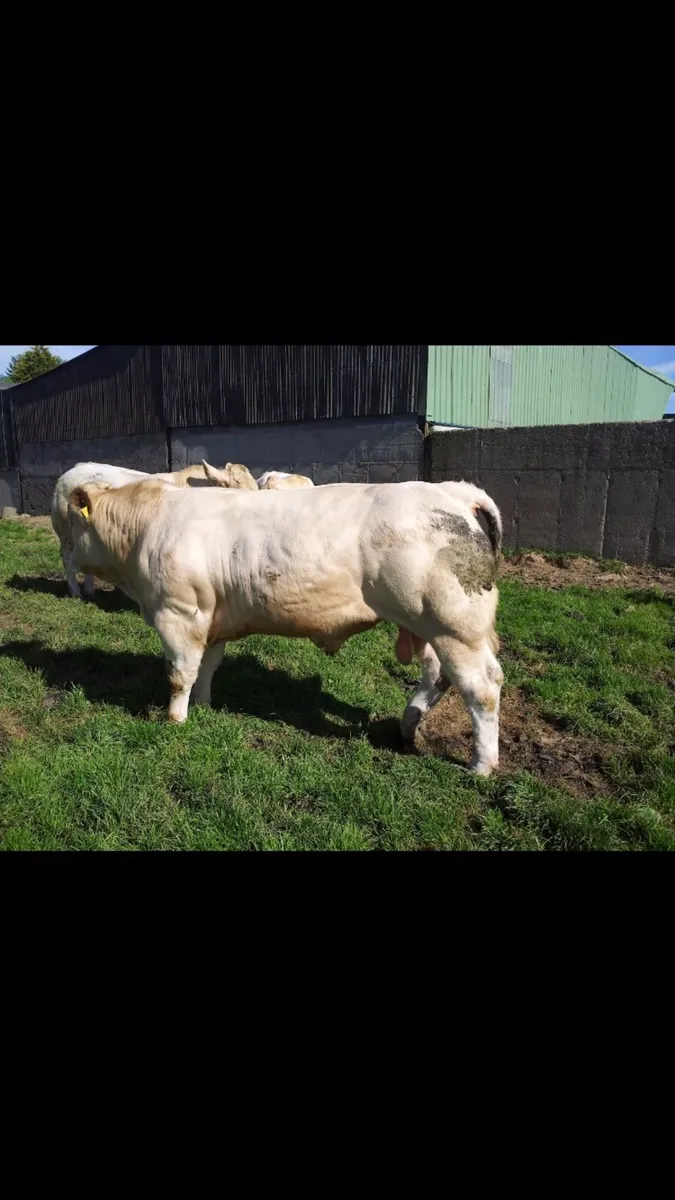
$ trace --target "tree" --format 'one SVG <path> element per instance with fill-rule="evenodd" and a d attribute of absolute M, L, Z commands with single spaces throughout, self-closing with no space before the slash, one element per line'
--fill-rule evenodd
<path fill-rule="evenodd" d="M 20 354 L 12 356 L 7 373 L 7 378 L 16 384 L 25 382 L 41 375 L 62 363 L 63 359 L 56 355 L 52 354 L 48 347 L 43 345 L 35 345 L 28 350 Z"/>

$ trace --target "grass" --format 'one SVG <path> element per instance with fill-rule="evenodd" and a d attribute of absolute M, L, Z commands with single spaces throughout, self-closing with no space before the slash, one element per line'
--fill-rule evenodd
<path fill-rule="evenodd" d="M 520 687 L 543 715 L 574 736 L 596 739 L 611 750 L 604 767 L 611 785 L 610 794 L 582 800 L 525 772 L 481 781 L 443 759 L 400 754 L 395 729 L 417 672 L 396 662 L 391 629 L 383 626 L 351 640 L 335 659 L 328 659 L 308 642 L 256 637 L 229 648 L 214 681 L 214 709 L 192 710 L 186 726 L 169 726 L 165 718 L 168 689 L 159 639 L 120 593 L 104 592 L 88 606 L 67 597 L 56 544 L 48 532 L 0 521 L 0 845 L 7 849 L 575 849 L 675 849 L 675 799 L 672 602 L 651 592 L 528 589 L 513 578 L 502 582 L 499 623 L 507 688 Z"/>

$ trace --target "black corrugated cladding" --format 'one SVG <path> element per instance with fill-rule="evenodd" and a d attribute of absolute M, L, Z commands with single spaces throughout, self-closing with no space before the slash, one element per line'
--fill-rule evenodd
<path fill-rule="evenodd" d="M 17 458 L 13 427 L 9 389 L 2 388 L 0 392 L 0 469 L 14 469 L 17 465 Z"/>
<path fill-rule="evenodd" d="M 183 346 L 163 345 L 162 350 L 162 380 L 167 425 L 172 427 L 257 424 L 327 418 L 417 413 L 423 411 L 426 397 L 427 346 L 322 345 L 245 345 Z"/>
<path fill-rule="evenodd" d="M 428 346 L 318 345 L 132 345 L 99 347 L 12 391 L 17 439 L 23 443 L 70 440 L 157 432 L 172 427 L 260 424 L 325 418 L 414 414 L 425 412 Z"/>
<path fill-rule="evenodd" d="M 151 365 L 151 347 L 144 345 L 111 345 L 98 347 L 29 382 L 12 389 L 12 403 L 17 441 L 23 444 L 159 432 L 163 429 L 161 408 L 153 395 Z"/>

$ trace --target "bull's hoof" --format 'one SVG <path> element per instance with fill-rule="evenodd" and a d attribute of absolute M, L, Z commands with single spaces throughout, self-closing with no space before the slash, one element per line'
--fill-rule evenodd
<path fill-rule="evenodd" d="M 412 742 L 420 721 L 423 714 L 420 708 L 415 706 L 405 709 L 400 726 L 402 739 L 406 742 Z"/>
<path fill-rule="evenodd" d="M 341 648 L 343 644 L 343 641 L 335 642 L 326 642 L 319 640 L 310 639 L 313 643 L 318 648 L 328 657 L 333 657 Z"/>
<path fill-rule="evenodd" d="M 491 764 L 483 762 L 472 762 L 470 768 L 471 773 L 479 776 L 486 777 L 490 776 L 497 767 L 497 764 Z"/>

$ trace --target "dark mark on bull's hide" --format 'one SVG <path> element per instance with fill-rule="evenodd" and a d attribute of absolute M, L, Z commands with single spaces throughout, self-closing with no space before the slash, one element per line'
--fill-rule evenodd
<path fill-rule="evenodd" d="M 496 564 L 489 539 L 483 530 L 473 530 L 464 517 L 439 509 L 432 509 L 431 514 L 431 529 L 449 534 L 453 539 L 451 544 L 439 550 L 437 558 L 453 571 L 467 594 L 491 589 L 496 573 Z"/>

